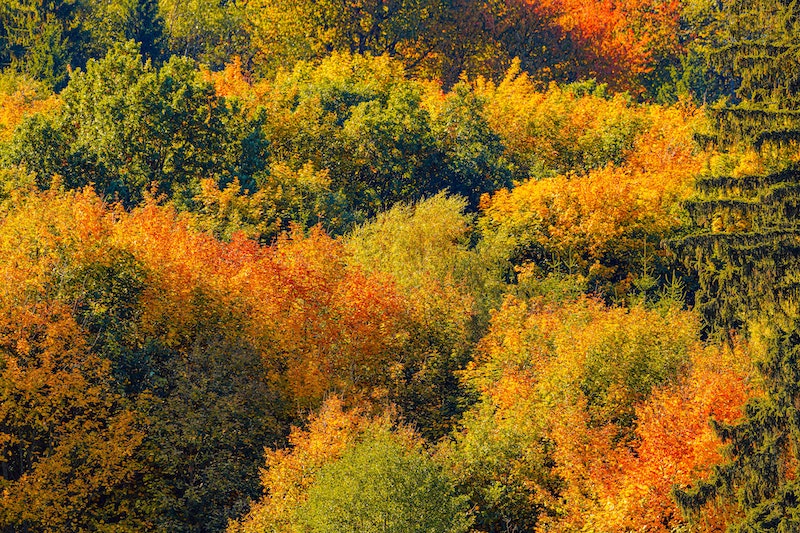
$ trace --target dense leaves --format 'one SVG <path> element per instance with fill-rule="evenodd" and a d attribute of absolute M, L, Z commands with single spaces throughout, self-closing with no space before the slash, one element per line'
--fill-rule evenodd
<path fill-rule="evenodd" d="M 693 177 L 700 170 L 704 156 L 695 152 L 691 138 L 693 110 L 632 107 L 619 99 L 606 101 L 597 96 L 580 96 L 554 88 L 544 95 L 532 93 L 525 78 L 507 78 L 498 88 L 488 87 L 499 107 L 491 111 L 505 117 L 503 130 L 515 152 L 528 159 L 519 163 L 532 177 L 510 190 L 501 190 L 483 203 L 485 217 L 480 221 L 486 232 L 496 235 L 496 246 L 506 246 L 507 257 L 515 264 L 546 272 L 560 271 L 585 277 L 591 288 L 609 298 L 621 298 L 633 287 L 645 292 L 672 279 L 674 265 L 663 248 L 663 241 L 684 227 L 680 202 L 690 194 Z M 531 113 L 507 116 L 520 110 L 505 112 L 505 107 L 526 95 L 539 99 L 539 105 L 522 102 L 531 106 Z M 551 106 L 561 111 L 560 115 L 549 111 Z"/>
<path fill-rule="evenodd" d="M 480 531 L 502 531 L 513 525 L 527 530 L 572 531 L 581 529 L 620 532 L 639 526 L 652 531 L 668 531 L 685 523 L 667 493 L 671 484 L 689 479 L 720 459 L 720 442 L 706 422 L 710 410 L 719 417 L 736 419 L 747 392 L 741 385 L 748 375 L 747 366 L 719 365 L 720 348 L 704 349 L 693 314 L 667 307 L 650 310 L 640 307 L 611 309 L 592 299 L 546 301 L 537 296 L 526 302 L 511 297 L 504 302 L 465 377 L 481 392 L 480 402 L 464 417 L 463 427 L 444 451 L 462 487 L 478 505 L 476 513 Z M 725 518 L 709 518 L 709 530 L 715 530 Z M 680 427 L 680 434 L 669 433 Z"/>
<path fill-rule="evenodd" d="M 696 232 L 676 244 L 699 274 L 700 289 L 698 300 L 709 330 L 727 334 L 733 327 L 746 331 L 759 347 L 758 367 L 765 382 L 765 397 L 747 403 L 745 419 L 736 424 L 714 423 L 718 434 L 729 444 L 728 463 L 716 468 L 710 478 L 687 490 L 677 490 L 674 495 L 688 515 L 696 514 L 717 498 L 737 507 L 743 516 L 731 526 L 738 531 L 792 530 L 797 527 L 796 473 L 798 434 L 797 419 L 798 376 L 797 371 L 798 318 L 797 297 L 797 210 L 796 125 L 792 117 L 797 111 L 796 71 L 794 58 L 797 5 L 793 3 L 762 1 L 746 4 L 735 2 L 720 6 L 715 14 L 726 21 L 726 29 L 709 35 L 708 52 L 715 66 L 739 79 L 736 104 L 721 102 L 711 113 L 716 122 L 711 136 L 722 149 L 747 151 L 740 164 L 727 175 L 711 171 L 699 181 L 697 198 L 689 204 Z M 756 23 L 765 31 L 753 31 Z"/>
<path fill-rule="evenodd" d="M 439 531 L 449 533 L 462 533 L 468 531 L 469 521 L 466 514 L 466 498 L 455 496 L 452 483 L 430 459 L 417 450 L 407 450 L 387 435 L 377 435 L 357 444 L 336 462 L 321 469 L 309 490 L 307 503 L 301 508 L 302 520 L 311 532 L 418 532 Z M 349 490 L 340 490 L 345 483 Z"/>
<path fill-rule="evenodd" d="M 634 0 L 190 0 L 11 0 L 0 3 L 0 465 L 0 530 L 7 532 L 154 532 L 307 533 L 332 531 L 609 533 L 797 530 L 797 264 L 795 4 L 778 1 Z"/>
<path fill-rule="evenodd" d="M 7 157 L 9 163 L 18 164 L 35 173 L 40 184 L 47 187 L 55 174 L 61 176 L 68 187 L 80 187 L 92 183 L 101 194 L 130 206 L 140 202 L 151 184 L 156 184 L 158 193 L 186 197 L 201 177 L 213 177 L 218 181 L 229 180 L 242 171 L 247 172 L 246 162 L 264 149 L 257 143 L 247 142 L 241 137 L 232 139 L 229 134 L 240 129 L 230 123 L 234 118 L 223 100 L 216 96 L 210 84 L 203 82 L 193 62 L 174 58 L 159 70 L 141 59 L 132 43 L 115 47 L 102 61 L 90 61 L 85 72 L 76 72 L 61 95 L 63 106 L 60 113 L 53 117 L 38 115 L 20 127 Z"/>

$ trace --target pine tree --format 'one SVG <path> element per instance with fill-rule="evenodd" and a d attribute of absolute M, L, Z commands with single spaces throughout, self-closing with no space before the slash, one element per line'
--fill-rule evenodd
<path fill-rule="evenodd" d="M 715 13 L 705 48 L 711 65 L 720 73 L 729 75 L 738 82 L 733 105 L 720 105 L 710 113 L 716 122 L 716 141 L 721 144 L 744 143 L 759 149 L 800 140 L 800 66 L 798 62 L 800 43 L 797 38 L 800 33 L 800 7 L 795 0 L 721 0 L 722 8 Z"/>
<path fill-rule="evenodd" d="M 720 148 L 755 149 L 771 160 L 771 172 L 731 177 L 708 177 L 698 180 L 698 198 L 687 205 L 698 232 L 677 244 L 697 272 L 700 284 L 696 302 L 711 331 L 725 332 L 740 328 L 763 348 L 757 364 L 764 380 L 765 396 L 747 404 L 742 421 L 734 424 L 713 424 L 728 448 L 730 462 L 715 469 L 709 479 L 688 490 L 675 490 L 673 495 L 685 513 L 692 516 L 716 498 L 736 502 L 745 517 L 730 529 L 741 532 L 800 531 L 800 486 L 796 474 L 800 451 L 800 192 L 800 167 L 795 163 L 800 135 L 800 6 L 796 0 L 726 0 L 716 14 L 718 29 L 708 46 L 710 63 L 720 69 L 728 68 L 739 84 L 733 101 L 715 107 L 710 113 L 716 125 L 713 140 Z"/>

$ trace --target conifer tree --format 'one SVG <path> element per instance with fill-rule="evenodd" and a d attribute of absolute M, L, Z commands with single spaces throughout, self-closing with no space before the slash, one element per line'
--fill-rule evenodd
<path fill-rule="evenodd" d="M 138 0 L 130 18 L 128 22 L 127 37 L 139 43 L 142 55 L 146 58 L 157 62 L 161 59 L 164 52 L 164 22 L 158 11 L 158 0 Z"/>
<path fill-rule="evenodd" d="M 91 31 L 84 25 L 92 5 L 86 0 L 35 0 L 29 1 L 10 0 L 0 3 L 0 64 L 5 67 L 9 65 L 58 89 L 62 88 L 67 80 L 69 67 L 81 66 L 85 63 L 87 51 L 91 38 Z"/>
<path fill-rule="evenodd" d="M 757 357 L 766 395 L 747 404 L 742 420 L 734 424 L 713 424 L 728 448 L 729 463 L 715 468 L 710 477 L 688 490 L 675 490 L 673 495 L 685 513 L 692 515 L 717 498 L 732 501 L 741 507 L 743 519 L 730 527 L 733 532 L 800 531 L 800 483 L 795 476 L 800 452 L 800 299 L 800 168 L 794 161 L 800 138 L 800 40 L 800 5 L 795 1 L 773 0 L 727 0 L 716 14 L 720 30 L 708 47 L 710 63 L 720 69 L 729 66 L 738 84 L 735 101 L 716 106 L 711 113 L 716 126 L 712 140 L 721 148 L 759 149 L 765 159 L 772 159 L 765 172 L 742 172 L 730 177 L 705 177 L 698 181 L 698 198 L 687 206 L 698 231 L 678 244 L 688 261 L 697 270 L 700 286 L 696 300 L 710 330 L 720 332 L 742 329 L 762 348 Z"/>

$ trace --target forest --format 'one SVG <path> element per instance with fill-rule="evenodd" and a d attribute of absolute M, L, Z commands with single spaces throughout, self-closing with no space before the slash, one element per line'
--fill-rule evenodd
<path fill-rule="evenodd" d="M 784 0 L 0 0 L 0 533 L 788 533 L 800 531 L 800 2 Z"/>

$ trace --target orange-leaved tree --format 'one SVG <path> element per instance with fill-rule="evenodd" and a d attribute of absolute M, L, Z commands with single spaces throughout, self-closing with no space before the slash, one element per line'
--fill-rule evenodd
<path fill-rule="evenodd" d="M 653 282 L 666 281 L 670 270 L 677 268 L 664 249 L 663 241 L 678 231 L 684 222 L 680 203 L 690 195 L 694 177 L 703 165 L 705 154 L 696 151 L 691 133 L 700 116 L 692 109 L 653 107 L 629 108 L 619 101 L 585 96 L 578 98 L 554 89 L 542 99 L 559 107 L 566 101 L 569 112 L 560 117 L 532 115 L 508 118 L 506 135 L 525 154 L 523 146 L 536 145 L 545 152 L 526 164 L 532 169 L 539 164 L 545 171 L 543 177 L 530 179 L 509 190 L 502 190 L 484 199 L 481 226 L 499 242 L 505 241 L 509 258 L 517 265 L 527 265 L 539 272 L 566 271 L 583 276 L 589 282 L 589 288 L 609 297 L 622 297 L 637 283 L 641 291 L 653 287 Z M 495 90 L 527 94 L 526 81 L 508 79 Z M 608 113 L 615 109 L 626 109 L 627 121 L 638 125 L 633 127 Z M 562 147 L 571 139 L 586 143 L 571 157 L 572 149 Z M 571 131 L 554 124 L 553 119 L 575 127 L 573 134 L 554 134 L 549 131 Z M 565 172 L 548 176 L 547 168 L 556 169 L 560 163 Z M 505 108 L 497 103 L 497 120 Z M 586 132 L 579 124 L 595 124 Z M 630 128 L 627 134 L 621 135 L 622 126 Z"/>
<path fill-rule="evenodd" d="M 66 518 L 81 515 L 89 528 L 103 522 L 123 528 L 136 517 L 158 530 L 183 531 L 198 527 L 222 528 L 259 490 L 257 477 L 264 446 L 281 441 L 291 421 L 297 421 L 329 395 L 338 392 L 350 405 L 363 400 L 378 409 L 388 406 L 405 378 L 395 372 L 399 364 L 420 367 L 427 353 L 410 342 L 417 315 L 387 274 L 369 274 L 352 263 L 344 246 L 318 230 L 285 235 L 270 247 L 235 233 L 227 243 L 193 228 L 193 218 L 150 200 L 131 212 L 104 203 L 93 191 L 12 193 L 2 206 L 0 236 L 4 285 L 0 289 L 4 311 L 2 361 L 9 409 L 3 411 L 3 431 L 2 482 L 13 497 L 3 518 L 10 527 L 36 526 L 64 506 Z M 73 489 L 61 494 L 41 471 L 39 489 L 22 484 L 22 476 L 47 458 L 65 482 L 90 470 L 110 452 L 108 473 L 91 474 L 79 503 L 67 504 Z M 19 419 L 18 403 L 24 401 L 48 420 L 45 425 Z M 69 443 L 86 442 L 78 452 L 57 451 L 61 434 Z M 102 495 L 117 486 L 106 474 L 128 487 L 112 497 Z M 9 470 L 11 461 L 22 458 L 24 471 Z M 26 494 L 36 494 L 41 506 L 26 505 Z M 130 442 L 129 448 L 118 450 L 118 438 Z M 45 414 L 49 408 L 59 409 L 57 416 Z M 29 424 L 46 433 L 39 438 Z M 61 398 L 59 406 L 49 406 L 52 399 Z M 48 397 L 48 386 L 58 390 Z"/>
<path fill-rule="evenodd" d="M 710 428 L 709 417 L 736 418 L 751 390 L 747 383 L 750 370 L 745 362 L 729 365 L 730 361 L 744 361 L 742 348 L 731 354 L 716 346 L 704 346 L 699 337 L 699 321 L 692 312 L 678 310 L 665 303 L 655 308 L 614 308 L 587 297 L 559 299 L 552 295 L 522 300 L 510 296 L 494 316 L 489 334 L 482 340 L 475 360 L 463 377 L 481 394 L 478 404 L 467 415 L 452 444 L 445 447 L 444 456 L 450 460 L 461 487 L 476 505 L 479 530 L 491 531 L 512 525 L 540 531 L 572 531 L 586 529 L 608 532 L 639 530 L 666 531 L 685 524 L 669 496 L 669 487 L 721 461 L 721 443 Z M 726 525 L 729 510 L 721 508 L 705 517 L 709 532 Z"/>

